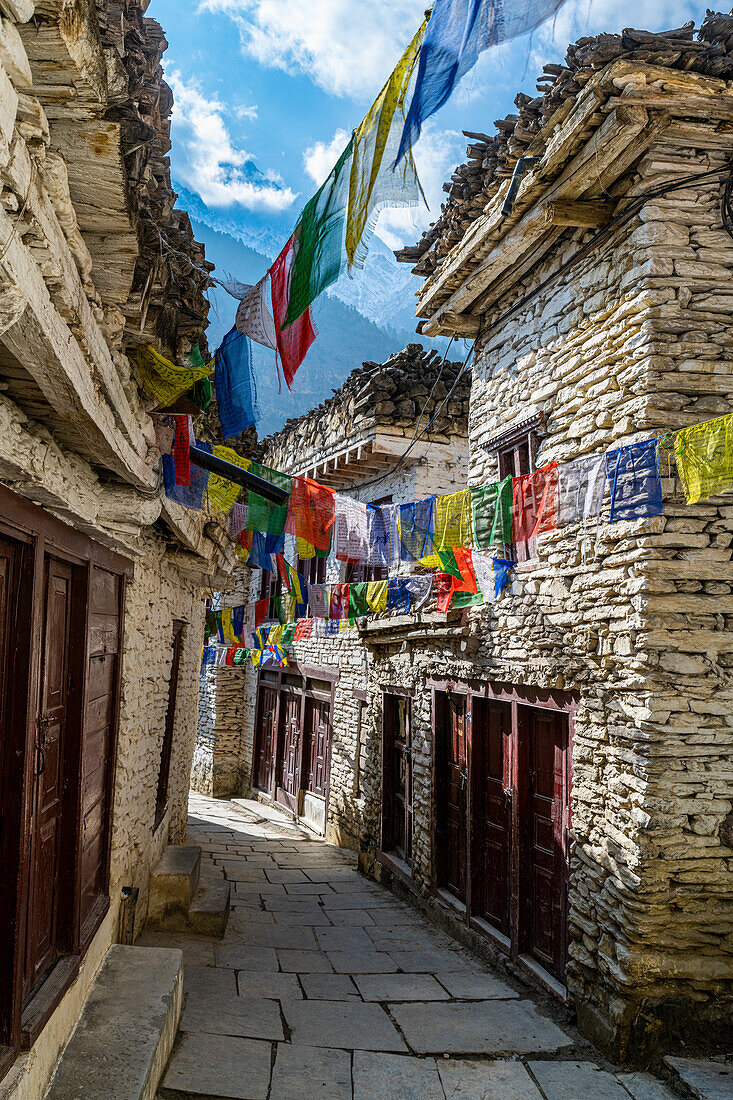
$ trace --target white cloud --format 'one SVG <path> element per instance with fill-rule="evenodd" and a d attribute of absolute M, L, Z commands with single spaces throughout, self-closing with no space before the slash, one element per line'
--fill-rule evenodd
<path fill-rule="evenodd" d="M 252 105 L 250 106 L 239 106 L 234 108 L 234 112 L 237 118 L 244 120 L 255 121 L 258 116 L 258 105 Z"/>
<path fill-rule="evenodd" d="M 276 212 L 284 210 L 293 204 L 297 195 L 289 188 L 284 187 L 276 173 L 260 171 L 249 154 L 234 145 L 224 120 L 225 106 L 215 98 L 207 98 L 193 81 L 188 82 L 174 69 L 168 69 L 167 77 L 174 94 L 173 122 L 177 155 L 176 175 L 190 190 L 197 192 L 208 206 L 227 207 L 237 203 L 250 210 Z"/>
<path fill-rule="evenodd" d="M 418 27 L 427 6 L 425 0 L 334 0 L 201 0 L 200 8 L 230 17 L 237 24 L 244 51 L 265 65 L 288 71 L 296 70 L 307 74 L 321 87 L 330 93 L 363 99 L 376 94 Z"/>
<path fill-rule="evenodd" d="M 303 163 L 304 169 L 318 187 L 322 184 L 341 155 L 349 139 L 349 133 L 343 129 L 337 129 L 331 141 L 327 143 L 323 142 L 318 142 L 306 149 L 303 155 Z"/>

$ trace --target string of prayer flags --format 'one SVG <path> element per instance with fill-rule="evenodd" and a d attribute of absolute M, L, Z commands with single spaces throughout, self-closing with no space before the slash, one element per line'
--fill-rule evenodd
<path fill-rule="evenodd" d="M 398 162 L 412 147 L 419 137 L 423 124 L 447 101 L 457 83 L 472 69 L 483 50 L 521 35 L 537 27 L 560 7 L 563 0 L 473 0 L 435 0 L 419 59 L 415 88 L 401 138 L 397 158 Z"/>
<path fill-rule="evenodd" d="M 347 618 L 349 613 L 350 593 L 350 585 L 347 583 L 331 584 L 329 619 L 336 620 Z"/>
<path fill-rule="evenodd" d="M 378 580 L 367 582 L 366 600 L 369 611 L 376 614 L 387 610 L 388 590 L 388 580 Z"/>
<path fill-rule="evenodd" d="M 187 508 L 201 510 L 209 484 L 209 472 L 197 466 L 192 465 L 190 473 L 190 484 L 186 486 L 177 484 L 174 456 L 163 454 L 162 459 L 162 466 L 165 494 L 170 500 Z M 197 447 L 211 454 L 211 446 L 197 441 Z"/>
<path fill-rule="evenodd" d="M 661 481 L 658 456 L 658 442 L 656 438 L 615 449 L 606 453 L 606 473 L 611 489 L 611 500 L 610 521 L 629 520 L 661 514 L 663 510 Z"/>
<path fill-rule="evenodd" d="M 433 531 L 435 496 L 433 495 L 423 500 L 400 505 L 399 524 L 401 551 L 401 557 L 403 561 L 419 561 L 433 554 Z"/>
<path fill-rule="evenodd" d="M 410 89 L 428 21 L 426 17 L 378 96 L 353 135 L 345 245 L 349 267 L 361 267 L 367 254 L 369 238 L 382 208 L 416 206 L 423 195 L 411 153 L 395 168 L 402 131 L 404 127 Z"/>
<path fill-rule="evenodd" d="M 242 491 L 242 487 L 238 484 L 216 474 L 212 473 L 209 478 L 208 489 L 209 506 L 212 515 L 224 517 L 228 514 Z M 211 454 L 244 470 L 248 470 L 251 465 L 250 460 L 239 455 L 232 449 L 225 446 L 218 445 L 211 448 Z"/>
<path fill-rule="evenodd" d="M 369 607 L 367 601 L 368 582 L 352 582 L 349 586 L 349 596 L 348 617 L 353 618 L 367 615 L 369 611 Z"/>
<path fill-rule="evenodd" d="M 733 490 L 733 414 L 692 426 L 677 433 L 674 451 L 677 467 L 687 503 L 691 504 Z"/>
<path fill-rule="evenodd" d="M 557 508 L 556 526 L 560 527 L 579 522 L 585 524 L 592 518 L 599 518 L 606 484 L 606 466 L 605 455 L 584 457 L 558 465 Z"/>
<path fill-rule="evenodd" d="M 297 477 L 293 479 L 286 530 L 308 543 L 316 550 L 329 551 L 331 544 L 332 533 L 335 520 L 335 503 L 333 491 L 307 478 Z"/>
<path fill-rule="evenodd" d="M 289 304 L 291 270 L 294 254 L 294 245 L 292 235 L 270 269 L 271 296 L 276 334 L 277 351 L 287 387 L 291 390 L 294 377 L 316 337 L 311 318 L 310 309 L 306 309 L 298 318 L 286 327 Z"/>
<path fill-rule="evenodd" d="M 224 438 L 237 437 L 247 429 L 254 426 L 258 418 L 256 407 L 249 339 L 234 326 L 225 336 L 215 355 L 214 385 L 216 390 L 217 407 Z"/>
<path fill-rule="evenodd" d="M 353 134 L 337 162 L 324 182 L 304 207 L 293 234 L 293 257 L 291 265 L 288 301 L 284 327 L 295 323 L 319 295 L 339 277 L 345 265 L 344 240 L 354 140 Z"/>
<path fill-rule="evenodd" d="M 455 547 L 473 547 L 473 531 L 470 490 L 466 489 L 453 494 L 437 496 L 435 503 L 434 547 L 437 552 Z"/>
<path fill-rule="evenodd" d="M 186 487 L 191 486 L 191 471 L 190 448 L 194 441 L 192 418 L 188 415 L 176 415 L 174 419 L 175 423 L 175 431 L 173 447 L 173 452 L 176 484 Z"/>
<path fill-rule="evenodd" d="M 257 343 L 277 351 L 277 338 L 274 320 L 267 302 L 269 272 L 256 285 L 246 288 L 237 310 L 235 321 L 236 329 Z"/>
<path fill-rule="evenodd" d="M 138 348 L 136 358 L 139 377 L 142 384 L 147 393 L 156 400 L 159 406 L 165 407 L 174 403 L 179 397 L 192 388 L 194 384 L 212 372 L 214 364 L 204 364 L 197 347 L 195 357 L 196 361 L 184 367 L 176 365 L 156 350 L 151 343 Z"/>
<path fill-rule="evenodd" d="M 513 479 L 513 542 L 529 541 L 542 533 L 556 529 L 557 463 L 553 462 L 533 472 Z"/>
<path fill-rule="evenodd" d="M 338 560 L 353 564 L 367 562 L 369 556 L 368 545 L 368 512 L 366 504 L 340 494 L 335 494 L 334 504 L 336 513 L 335 532 L 335 555 Z"/>
<path fill-rule="evenodd" d="M 489 549 L 498 545 L 509 545 L 513 542 L 512 520 L 513 498 L 512 477 L 508 476 L 501 481 L 470 489 L 474 545 L 480 549 Z"/>
<path fill-rule="evenodd" d="M 375 505 L 370 503 L 367 507 L 367 521 L 368 564 L 388 569 L 395 567 L 399 560 L 399 505 L 395 504 Z"/>

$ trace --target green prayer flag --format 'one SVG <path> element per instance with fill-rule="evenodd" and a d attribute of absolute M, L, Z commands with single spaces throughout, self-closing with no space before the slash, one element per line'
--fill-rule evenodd
<path fill-rule="evenodd" d="M 451 550 L 437 551 L 441 567 L 441 571 L 462 581 L 463 578 L 456 560 L 455 553 Z"/>
<path fill-rule="evenodd" d="M 292 644 L 297 624 L 295 622 L 291 622 L 285 625 L 281 638 L 282 645 L 285 646 Z"/>
<path fill-rule="evenodd" d="M 483 603 L 484 597 L 481 592 L 475 593 L 458 591 L 453 594 L 450 603 L 450 609 L 459 609 Z"/>
<path fill-rule="evenodd" d="M 348 613 L 350 618 L 368 615 L 371 612 L 367 602 L 367 596 L 368 582 L 352 582 L 349 587 L 349 606 Z"/>
<path fill-rule="evenodd" d="M 294 255 L 291 271 L 288 306 L 284 327 L 293 323 L 327 287 L 337 280 L 346 263 L 345 242 L 346 219 L 354 141 L 353 136 L 326 180 L 304 208 L 293 235 Z"/>
<path fill-rule="evenodd" d="M 512 477 L 508 476 L 500 482 L 493 483 L 470 489 L 475 548 L 480 549 L 488 549 L 494 546 L 511 544 L 513 540 L 512 529 Z"/>
<path fill-rule="evenodd" d="M 248 512 L 247 517 L 247 530 L 278 536 L 284 532 L 288 509 L 288 502 L 281 506 L 276 505 L 250 488 L 247 495 Z M 290 492 L 292 484 L 292 477 L 253 462 L 250 467 L 250 472 L 276 486 Z"/>

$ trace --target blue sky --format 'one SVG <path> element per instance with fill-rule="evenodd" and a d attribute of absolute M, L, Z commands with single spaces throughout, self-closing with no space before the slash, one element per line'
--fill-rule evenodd
<path fill-rule="evenodd" d="M 175 180 L 197 193 L 216 216 L 266 231 L 275 240 L 286 240 L 300 209 L 330 169 L 352 128 L 357 125 L 422 19 L 427 0 L 152 0 L 147 13 L 161 22 L 170 44 L 163 63 L 176 98 L 171 157 Z M 414 155 L 432 210 L 415 212 L 401 210 L 383 214 L 378 231 L 391 248 L 414 240 L 439 211 L 443 183 L 465 155 L 464 129 L 493 134 L 493 121 L 513 111 L 513 96 L 520 90 L 533 94 L 535 79 L 545 61 L 562 61 L 567 43 L 581 36 L 631 26 L 657 30 L 704 18 L 706 4 L 680 0 L 567 0 L 554 19 L 529 36 L 485 53 L 450 101 L 426 127 Z"/>

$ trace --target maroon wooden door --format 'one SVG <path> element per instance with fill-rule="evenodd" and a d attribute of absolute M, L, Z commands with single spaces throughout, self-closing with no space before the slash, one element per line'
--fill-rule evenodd
<path fill-rule="evenodd" d="M 510 754 L 512 719 L 511 704 L 482 699 L 473 699 L 472 759 L 473 823 L 471 863 L 472 876 L 471 915 L 487 920 L 507 936 L 510 930 L 511 788 L 511 759 Z"/>
<path fill-rule="evenodd" d="M 270 793 L 272 789 L 274 764 L 275 732 L 275 725 L 277 702 L 277 687 L 260 682 L 259 691 L 256 739 L 254 777 L 254 786 L 265 792 Z"/>
<path fill-rule="evenodd" d="M 520 950 L 533 956 L 549 971 L 560 979 L 564 978 L 566 959 L 567 896 L 568 874 L 567 830 L 569 809 L 568 738 L 568 719 L 565 713 L 523 707 L 520 752 L 521 815 L 523 819 L 519 890 L 519 928 Z"/>
<path fill-rule="evenodd" d="M 278 743 L 279 745 L 277 799 L 293 812 L 297 812 L 299 787 L 300 787 L 298 762 L 299 758 L 301 694 L 280 688 Z"/>
<path fill-rule="evenodd" d="M 438 817 L 437 840 L 437 862 L 439 885 L 444 886 L 460 901 L 465 902 L 467 870 L 467 787 L 466 700 L 464 696 L 445 694 L 436 714 L 439 726 L 436 732 L 438 745 L 437 770 Z"/>
<path fill-rule="evenodd" d="M 412 861 L 412 764 L 410 714 L 410 699 L 385 693 L 383 707 L 383 780 L 382 843 L 385 851 L 393 852 L 408 864 Z"/>
<path fill-rule="evenodd" d="M 305 704 L 305 735 L 302 770 L 303 774 L 302 788 L 323 798 L 326 796 L 328 777 L 328 756 L 330 721 L 330 701 L 307 697 Z"/>
<path fill-rule="evenodd" d="M 29 889 L 23 993 L 27 998 L 56 960 L 57 948 L 61 829 L 64 777 L 64 755 L 68 692 L 69 644 L 69 629 L 71 610 L 72 571 L 70 566 L 53 558 L 47 558 L 41 702 L 36 751 L 29 877 Z"/>

